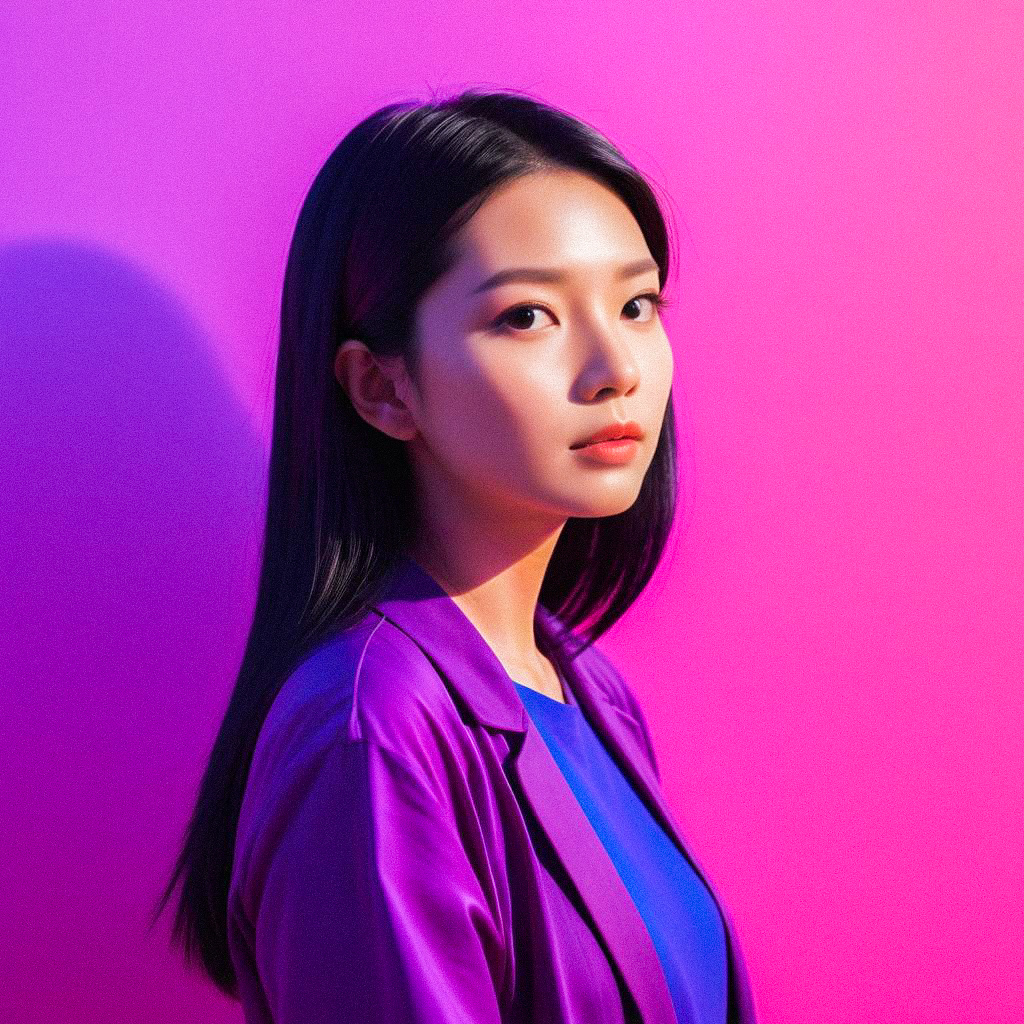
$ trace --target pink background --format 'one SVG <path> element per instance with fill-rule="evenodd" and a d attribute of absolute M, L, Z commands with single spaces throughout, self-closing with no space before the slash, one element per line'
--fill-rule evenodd
<path fill-rule="evenodd" d="M 605 641 L 647 708 L 672 806 L 739 924 L 764 1022 L 998 1022 L 1024 1017 L 1023 705 L 1024 144 L 1019 3 L 821 5 L 789 2 L 517 4 L 514 23 L 491 5 L 10 2 L 0 12 L 5 58 L 0 84 L 0 380 L 2 392 L 0 587 L 5 851 L 0 860 L 0 1000 L 6 1021 L 241 1021 L 240 1011 L 167 951 L 167 920 L 147 935 L 144 920 L 168 872 L 241 654 L 252 606 L 281 278 L 297 208 L 320 163 L 354 122 L 388 101 L 475 86 L 524 88 L 597 124 L 670 195 L 680 254 L 670 318 L 689 496 L 685 524 L 651 590 Z"/>

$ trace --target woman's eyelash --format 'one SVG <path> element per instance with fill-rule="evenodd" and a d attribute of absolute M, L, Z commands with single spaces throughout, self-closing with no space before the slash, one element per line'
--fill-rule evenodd
<path fill-rule="evenodd" d="M 672 301 L 662 292 L 645 292 L 632 297 L 629 302 L 645 298 L 650 299 L 657 312 L 665 309 Z M 494 326 L 498 327 L 503 325 L 516 314 L 524 310 L 539 309 L 546 309 L 542 305 L 531 303 L 516 305 L 507 310 L 495 321 Z"/>
<path fill-rule="evenodd" d="M 668 296 L 663 293 L 655 292 L 649 292 L 635 297 L 638 298 L 650 298 L 655 306 L 659 309 L 663 309 L 670 305 L 672 300 Z"/>

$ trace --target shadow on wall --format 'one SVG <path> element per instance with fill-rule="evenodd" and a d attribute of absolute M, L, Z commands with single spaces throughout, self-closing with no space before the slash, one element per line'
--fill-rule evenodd
<path fill-rule="evenodd" d="M 211 340 L 181 302 L 139 267 L 120 256 L 81 242 L 43 239 L 14 243 L 0 250 L 0 574 L 0 662 L 2 666 L 0 767 L 6 781 L 5 832 L 16 839 L 5 854 L 0 899 L 0 981 L 9 1018 L 23 1022 L 241 1020 L 238 1006 L 186 971 L 166 947 L 172 908 L 147 935 L 147 917 L 168 874 L 241 657 L 255 594 L 265 474 L 263 449 L 219 369 Z"/>

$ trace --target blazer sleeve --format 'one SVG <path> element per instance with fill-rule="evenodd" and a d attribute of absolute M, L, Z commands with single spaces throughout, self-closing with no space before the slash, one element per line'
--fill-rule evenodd
<path fill-rule="evenodd" d="M 455 810 L 443 786 L 435 783 L 432 768 L 365 737 L 331 744 L 283 819 L 264 870 L 254 930 L 254 954 L 274 1024 L 353 1024 L 357 1022 L 497 1024 L 504 959 L 501 935 L 457 829 Z"/>

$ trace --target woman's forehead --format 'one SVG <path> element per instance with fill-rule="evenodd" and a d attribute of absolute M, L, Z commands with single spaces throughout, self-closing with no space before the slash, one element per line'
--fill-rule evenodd
<path fill-rule="evenodd" d="M 626 204 L 612 190 L 581 173 L 538 173 L 519 178 L 500 189 L 487 200 L 461 230 L 455 243 L 460 265 L 476 274 L 479 282 L 511 266 L 550 267 L 612 263 L 648 253 L 641 229 Z"/>

